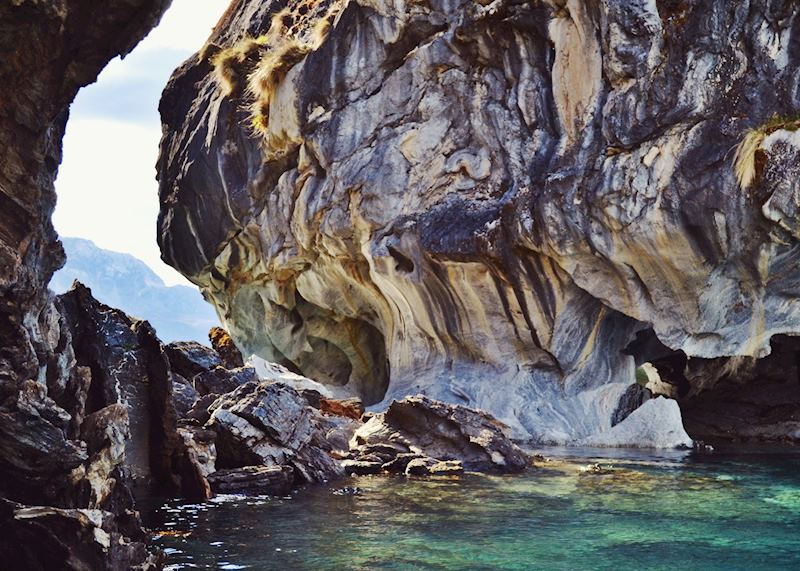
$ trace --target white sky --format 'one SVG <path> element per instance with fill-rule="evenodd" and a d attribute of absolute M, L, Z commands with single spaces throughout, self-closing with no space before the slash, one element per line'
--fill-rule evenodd
<path fill-rule="evenodd" d="M 124 60 L 114 59 L 102 73 L 96 83 L 82 89 L 72 107 L 64 142 L 64 157 L 56 183 L 58 201 L 53 220 L 59 235 L 89 238 L 102 248 L 129 253 L 144 261 L 169 284 L 188 283 L 182 276 L 161 261 L 156 239 L 158 200 L 155 168 L 161 131 L 157 106 L 161 93 L 173 70 L 201 47 L 231 0 L 174 0 L 159 26 Z"/>

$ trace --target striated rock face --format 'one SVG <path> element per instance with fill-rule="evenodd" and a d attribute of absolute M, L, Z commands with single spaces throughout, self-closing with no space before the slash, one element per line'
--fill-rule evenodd
<path fill-rule="evenodd" d="M 416 393 L 490 410 L 522 436 L 550 442 L 574 442 L 609 429 L 639 364 L 664 356 L 643 350 L 622 354 L 638 332 L 652 333 L 668 353 L 717 360 L 719 372 L 733 356 L 765 357 L 773 335 L 800 333 L 800 243 L 796 225 L 799 138 L 785 124 L 766 134 L 755 154 L 753 182 L 745 191 L 734 176 L 733 149 L 747 130 L 800 107 L 800 55 L 794 48 L 800 28 L 796 7 L 786 0 L 684 2 L 599 0 L 385 2 L 381 0 L 288 1 L 236 0 L 201 54 L 176 71 L 162 98 L 159 239 L 164 259 L 201 287 L 240 349 L 277 362 L 373 404 Z"/>
<path fill-rule="evenodd" d="M 217 464 L 218 468 L 233 468 L 255 465 L 274 466 L 291 466 L 301 479 L 308 482 L 326 481 L 342 474 L 341 469 L 329 453 L 332 449 L 326 438 L 327 424 L 321 414 L 307 404 L 306 400 L 295 390 L 281 383 L 250 382 L 217 400 L 209 409 L 211 416 L 205 426 L 216 432 Z"/>
<path fill-rule="evenodd" d="M 379 467 L 388 462 L 396 463 L 400 454 L 408 460 L 414 460 L 413 455 L 422 460 L 419 472 L 411 475 L 421 475 L 423 466 L 428 469 L 440 462 L 456 461 L 465 468 L 477 471 L 518 472 L 524 470 L 529 463 L 526 454 L 509 439 L 506 427 L 488 414 L 458 405 L 450 405 L 420 396 L 414 396 L 391 403 L 386 412 L 374 416 L 356 431 L 351 442 L 351 447 L 364 461 L 366 456 L 377 456 L 380 460 Z M 399 471 L 408 471 L 408 462 Z M 395 471 L 392 466 L 385 466 L 388 471 Z"/>

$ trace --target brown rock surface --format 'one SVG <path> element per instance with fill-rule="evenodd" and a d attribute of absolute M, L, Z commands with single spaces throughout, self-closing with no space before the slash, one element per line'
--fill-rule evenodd
<path fill-rule="evenodd" d="M 232 369 L 242 367 L 244 363 L 241 353 L 230 336 L 227 331 L 219 327 L 213 327 L 209 332 L 209 339 L 213 348 L 219 355 L 225 368 Z"/>
<path fill-rule="evenodd" d="M 322 413 L 334 416 L 338 416 L 350 418 L 356 420 L 360 420 L 364 412 L 364 406 L 360 399 L 356 398 L 337 400 L 339 399 L 321 398 L 319 408 Z"/>

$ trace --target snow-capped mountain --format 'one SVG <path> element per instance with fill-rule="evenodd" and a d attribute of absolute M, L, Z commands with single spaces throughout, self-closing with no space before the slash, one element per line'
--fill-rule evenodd
<path fill-rule="evenodd" d="M 162 341 L 193 340 L 208 344 L 208 330 L 219 323 L 213 308 L 205 302 L 197 289 L 186 286 L 167 286 L 145 263 L 131 255 L 102 249 L 89 240 L 78 238 L 61 237 L 67 256 L 66 265 L 53 276 L 50 287 L 55 293 L 62 293 L 70 289 L 74 280 L 78 280 L 90 288 L 98 300 L 138 318 L 148 320 L 156 329 Z"/>

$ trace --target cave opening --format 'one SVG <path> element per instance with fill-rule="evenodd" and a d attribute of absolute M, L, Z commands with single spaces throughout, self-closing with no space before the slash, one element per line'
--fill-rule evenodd
<path fill-rule="evenodd" d="M 390 373 L 385 337 L 379 329 L 365 320 L 342 316 L 313 304 L 296 292 L 297 305 L 295 312 L 306 335 L 312 351 L 295 355 L 291 362 L 305 376 L 332 387 L 342 387 L 360 398 L 367 407 L 382 401 L 389 387 Z"/>
<path fill-rule="evenodd" d="M 716 445 L 733 442 L 793 441 L 800 428 L 800 338 L 781 334 L 771 337 L 769 355 L 761 358 L 746 357 L 690 358 L 681 350 L 672 350 L 659 340 L 652 328 L 639 331 L 635 340 L 626 347 L 624 353 L 633 357 L 638 368 L 650 366 L 656 371 L 661 388 L 674 386 L 674 397 L 678 401 L 686 431 L 695 440 Z"/>

